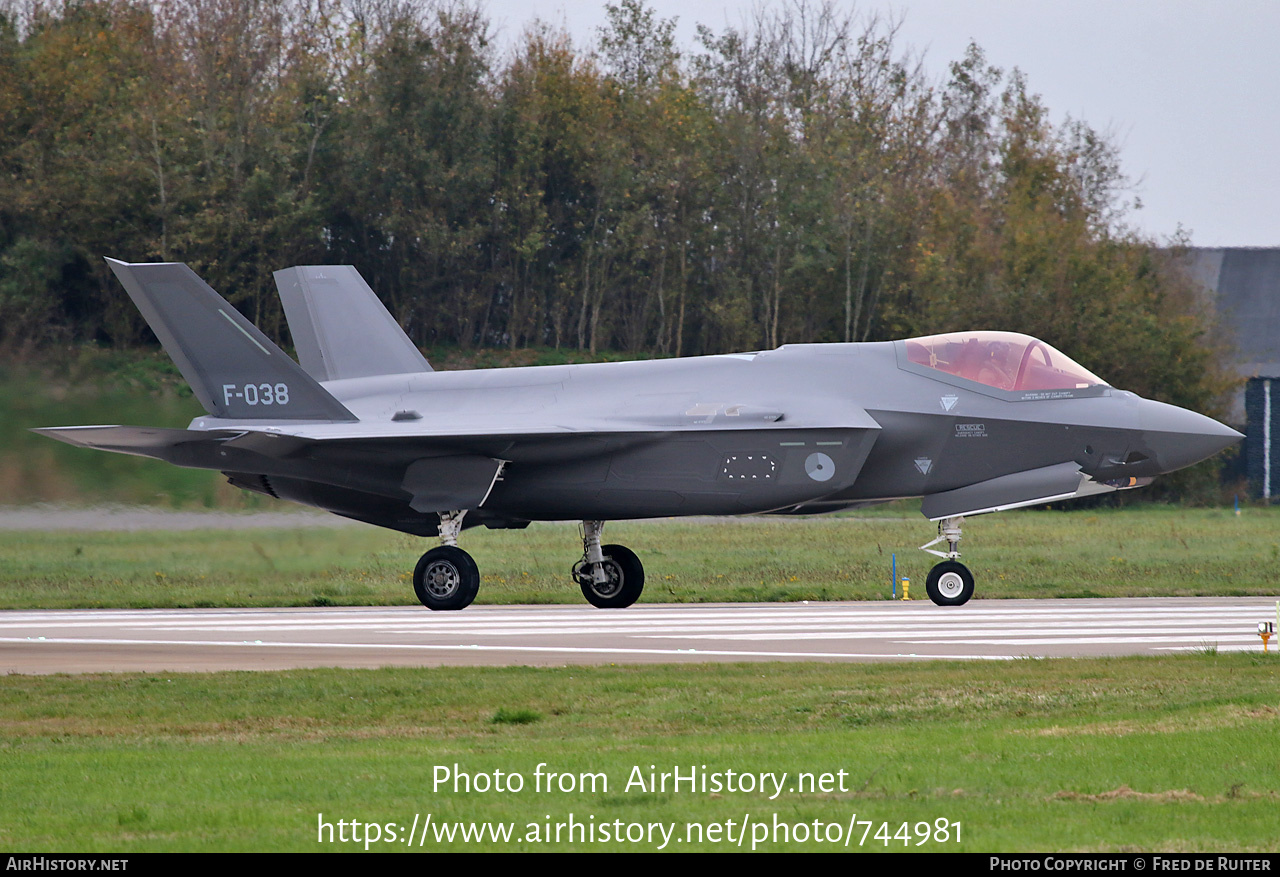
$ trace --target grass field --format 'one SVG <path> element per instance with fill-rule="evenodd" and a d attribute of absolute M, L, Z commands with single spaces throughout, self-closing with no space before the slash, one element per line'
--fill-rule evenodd
<path fill-rule="evenodd" d="M 436 542 L 361 526 L 341 528 L 167 532 L 0 532 L 0 608 L 267 606 L 286 605 L 394 605 L 414 602 L 409 574 L 419 554 Z M 1021 511 L 970 519 L 965 523 L 964 559 L 977 573 L 980 598 L 1235 595 L 1275 595 L 1275 572 L 1280 559 L 1280 511 L 1249 508 L 1238 517 L 1227 510 L 1146 507 L 1139 509 L 1083 511 Z M 647 581 L 643 602 L 691 602 L 885 599 L 890 594 L 892 554 L 923 598 L 923 579 L 933 559 L 915 548 L 933 535 L 931 525 L 905 504 L 891 512 L 808 519 L 757 518 L 610 523 L 605 540 L 627 544 L 644 559 Z M 467 530 L 461 544 L 477 559 L 482 575 L 479 603 L 578 603 L 582 598 L 567 572 L 582 550 L 572 524 L 535 524 L 523 531 Z"/>
<path fill-rule="evenodd" d="M 874 836 L 884 822 L 891 838 L 906 821 L 914 850 L 916 823 L 948 821 L 952 840 L 926 842 L 922 849 L 973 851 L 1280 850 L 1276 825 L 1280 703 L 1275 656 L 1205 654 L 1166 658 L 1026 661 L 999 664 L 647 666 L 549 669 L 495 668 L 4 678 L 0 699 L 0 847 L 13 850 L 362 850 L 364 844 L 317 843 L 320 820 L 395 824 L 402 838 L 413 820 L 515 823 L 515 841 L 482 845 L 489 849 L 654 849 L 661 840 L 600 844 L 523 842 L 530 823 L 675 823 L 682 838 L 685 823 L 820 823 L 873 822 L 864 849 L 886 849 Z M 787 773 L 782 792 L 648 788 L 648 776 L 677 768 L 715 773 Z M 434 785 L 437 770 L 520 775 L 526 786 L 518 792 L 468 793 Z M 574 791 L 533 789 L 538 764 L 574 777 Z M 827 791 L 794 789 L 798 772 L 831 774 Z M 831 849 L 791 838 L 791 843 L 761 841 L 759 849 Z M 704 838 L 703 844 L 671 841 L 667 849 L 727 849 Z M 423 850 L 477 847 L 428 837 Z M 603 773 L 594 790 L 577 788 L 582 773 Z M 625 788 L 637 766 L 647 785 Z M 404 843 L 374 843 L 372 849 L 404 849 Z"/>

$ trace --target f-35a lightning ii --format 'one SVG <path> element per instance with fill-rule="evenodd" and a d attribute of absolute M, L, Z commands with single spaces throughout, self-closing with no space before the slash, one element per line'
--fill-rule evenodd
<path fill-rule="evenodd" d="M 181 430 L 116 425 L 49 428 L 36 431 L 72 444 L 222 471 L 235 486 L 399 531 L 443 540 L 420 559 L 412 577 L 417 597 L 430 609 L 461 609 L 472 603 L 481 581 L 475 561 L 456 544 L 465 527 L 522 528 L 532 521 L 581 520 L 583 553 L 571 572 L 589 603 L 602 608 L 624 608 L 639 599 L 645 578 L 641 561 L 629 548 L 601 542 L 607 520 L 673 516 L 820 513 L 921 496 L 923 515 L 938 523 L 938 538 L 921 547 L 943 558 L 929 573 L 925 590 L 938 605 L 962 605 L 974 594 L 974 576 L 958 560 L 962 517 L 1143 485 L 1236 443 L 1242 435 L 1202 415 L 1116 389 L 1043 341 L 1013 332 L 971 331 L 877 343 L 787 345 L 771 351 L 652 361 L 435 372 L 352 267 L 295 267 L 276 274 L 300 366 L 182 263 L 134 264 L 107 260 L 208 413 Z"/>

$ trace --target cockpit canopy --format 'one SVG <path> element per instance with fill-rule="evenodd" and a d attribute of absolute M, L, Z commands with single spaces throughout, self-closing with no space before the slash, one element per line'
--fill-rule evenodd
<path fill-rule="evenodd" d="M 1027 391 L 1080 389 L 1107 383 L 1051 346 L 1030 336 L 1018 333 L 991 331 L 971 331 L 909 339 L 905 342 L 908 361 L 1005 391 Z"/>

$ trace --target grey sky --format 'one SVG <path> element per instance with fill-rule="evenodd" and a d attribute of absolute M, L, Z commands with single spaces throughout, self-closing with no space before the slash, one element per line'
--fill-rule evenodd
<path fill-rule="evenodd" d="M 1031 90 L 1041 95 L 1057 121 L 1069 114 L 1111 134 L 1121 148 L 1124 168 L 1144 206 L 1129 221 L 1145 234 L 1162 241 L 1181 223 L 1198 246 L 1280 246 L 1280 170 L 1274 150 L 1280 143 L 1280 4 L 1271 0 L 1071 0 L 871 0 L 839 4 L 860 13 L 901 16 L 901 47 L 924 51 L 926 70 L 939 79 L 972 38 L 995 66 L 1023 69 Z M 537 17 L 566 25 L 579 45 L 587 45 L 604 19 L 604 0 L 482 0 L 503 44 L 517 39 L 525 23 Z M 717 30 L 742 23 L 755 5 L 751 0 L 647 0 L 662 18 L 678 17 L 678 35 L 685 44 L 692 43 L 695 23 L 704 23 Z"/>

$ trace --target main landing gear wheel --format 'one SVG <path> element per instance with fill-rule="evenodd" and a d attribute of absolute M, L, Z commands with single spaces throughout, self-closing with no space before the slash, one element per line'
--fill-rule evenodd
<path fill-rule="evenodd" d="M 930 571 L 926 580 L 926 593 L 935 604 L 942 606 L 959 606 L 967 602 L 973 595 L 975 587 L 974 577 L 967 567 L 957 561 L 947 560 L 935 565 Z"/>
<path fill-rule="evenodd" d="M 480 581 L 477 565 L 468 553 L 457 547 L 445 545 L 435 548 L 425 553 L 418 562 L 414 571 L 413 580 L 415 593 L 422 604 L 431 610 L 461 610 L 470 605 L 477 594 Z"/>
<path fill-rule="evenodd" d="M 643 566 L 636 554 L 624 546 L 612 544 L 602 546 L 604 581 L 596 582 L 592 566 L 585 558 L 574 565 L 572 573 L 574 580 L 578 582 L 587 601 L 597 608 L 625 608 L 636 602 L 642 593 L 644 581 Z"/>

